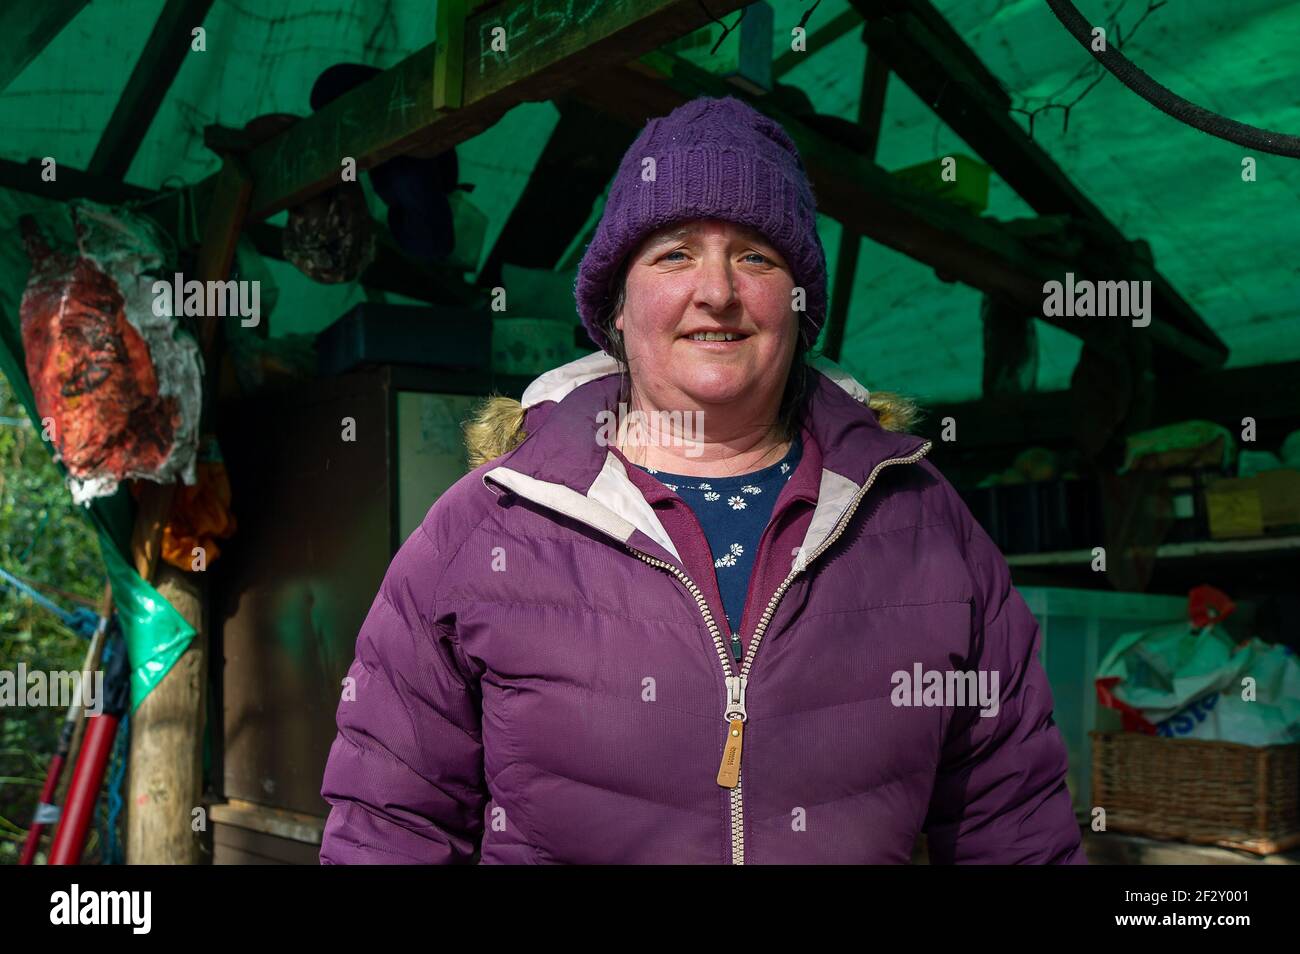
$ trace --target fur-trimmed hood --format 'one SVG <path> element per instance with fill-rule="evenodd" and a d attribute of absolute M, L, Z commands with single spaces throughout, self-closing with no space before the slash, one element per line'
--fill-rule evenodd
<path fill-rule="evenodd" d="M 473 469 L 506 453 L 518 446 L 527 436 L 525 424 L 529 409 L 548 401 L 559 401 L 579 385 L 619 371 L 616 361 L 604 352 L 595 353 L 548 371 L 533 381 L 525 391 L 522 401 L 504 395 L 492 395 L 483 401 L 463 428 L 469 468 Z M 837 364 L 823 357 L 808 360 L 813 371 L 829 377 L 871 410 L 884 431 L 907 432 L 922 416 L 919 405 L 896 392 L 881 391 L 870 392 Z"/>

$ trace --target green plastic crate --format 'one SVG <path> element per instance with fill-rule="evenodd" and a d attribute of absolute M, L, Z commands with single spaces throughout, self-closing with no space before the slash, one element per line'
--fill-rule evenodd
<path fill-rule="evenodd" d="M 1097 665 L 1114 642 L 1124 634 L 1187 618 L 1187 597 L 1050 587 L 1017 587 L 1042 630 L 1040 658 L 1050 682 L 1054 703 L 1054 718 L 1069 751 L 1068 783 L 1077 812 L 1086 815 L 1091 810 L 1091 753 L 1088 732 L 1095 728 L 1118 728 L 1118 717 L 1102 726 L 1097 726 L 1098 712 L 1094 681 Z"/>

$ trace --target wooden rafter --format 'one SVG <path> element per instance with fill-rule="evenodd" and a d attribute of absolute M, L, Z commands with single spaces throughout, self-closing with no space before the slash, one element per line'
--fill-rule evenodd
<path fill-rule="evenodd" d="M 0 158 L 0 187 L 59 201 L 82 198 L 107 204 L 139 203 L 141 212 L 151 217 L 184 247 L 194 236 L 181 234 L 176 203 L 172 196 L 61 165 L 56 182 L 45 182 L 40 178 L 41 166 L 35 162 L 21 163 Z M 418 262 L 401 252 L 381 228 L 375 260 L 358 280 L 364 286 L 434 303 L 467 304 L 478 294 L 452 270 Z M 284 261 L 282 247 L 282 228 L 264 222 L 245 223 L 244 232 L 262 255 Z M 202 191 L 210 206 L 215 190 Z"/>
<path fill-rule="evenodd" d="M 566 95 L 555 100 L 560 117 L 530 174 L 528 182 L 505 223 L 479 275 L 479 285 L 499 285 L 503 263 L 529 268 L 554 268 L 564 249 L 553 237 L 576 235 L 588 218 L 594 201 L 603 193 L 610 174 L 634 136 L 619 120 Z"/>
<path fill-rule="evenodd" d="M 1189 303 L 1078 187 L 1047 153 L 1027 135 L 1010 113 L 1010 98 L 974 52 L 928 0 L 850 0 L 856 9 L 868 19 L 865 34 L 869 48 L 882 56 L 915 93 L 995 170 L 1035 211 L 1043 215 L 1067 215 L 1076 219 L 1109 251 L 1114 265 L 1122 265 L 1126 280 L 1152 280 L 1153 310 L 1159 318 L 1149 327 L 1164 356 L 1175 355 L 1180 366 L 1221 366 L 1227 358 L 1227 348 Z"/>
<path fill-rule="evenodd" d="M 805 51 L 787 50 L 774 60 L 772 67 L 772 78 L 778 79 L 805 61 L 809 57 L 821 51 L 862 23 L 862 15 L 850 7 L 823 24 L 813 29 L 806 37 Z"/>
<path fill-rule="evenodd" d="M 1149 425 L 1156 426 L 1192 419 L 1212 420 L 1239 425 L 1242 417 L 1248 415 L 1262 421 L 1282 421 L 1284 430 L 1300 413 L 1300 391 L 1294 384 L 1300 377 L 1300 361 L 1244 367 L 1197 370 L 1163 382 L 1157 394 Z M 959 421 L 962 448 L 1000 447 L 1022 449 L 1027 446 L 1069 443 L 1075 431 L 1074 398 L 1068 389 L 1010 395 L 988 395 L 968 401 L 936 404 L 926 408 L 926 422 L 921 431 L 935 434 L 946 417 Z"/>
<path fill-rule="evenodd" d="M 429 45 L 253 150 L 247 157 L 254 188 L 248 219 L 259 220 L 306 200 L 338 182 L 342 158 L 351 157 L 360 171 L 418 147 L 424 152 L 450 148 L 490 127 L 511 108 L 523 102 L 549 99 L 610 67 L 631 60 L 744 5 L 746 0 L 711 0 L 706 7 L 695 0 L 513 0 L 473 10 L 464 21 L 463 76 L 459 108 L 439 113 L 434 100 L 436 44 Z M 193 187 L 198 208 L 209 206 L 212 176 Z M 506 52 L 494 51 L 492 43 L 504 40 Z"/>
<path fill-rule="evenodd" d="M 167 0 L 87 167 L 87 172 L 115 179 L 123 179 L 148 130 L 190 47 L 192 29 L 201 25 L 214 0 Z"/>

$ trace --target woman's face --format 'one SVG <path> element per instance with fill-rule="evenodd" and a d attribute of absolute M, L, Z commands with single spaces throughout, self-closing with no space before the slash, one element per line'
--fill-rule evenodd
<path fill-rule="evenodd" d="M 631 255 L 626 276 L 625 302 L 614 324 L 623 334 L 628 361 L 636 386 L 657 408 L 696 409 L 708 405 L 731 405 L 752 414 L 778 407 L 797 342 L 799 314 L 792 309 L 793 276 L 785 260 L 761 234 L 747 227 L 713 219 L 701 219 L 668 226 L 648 236 Z M 736 334 L 735 341 L 692 341 L 691 333 L 717 330 Z"/>

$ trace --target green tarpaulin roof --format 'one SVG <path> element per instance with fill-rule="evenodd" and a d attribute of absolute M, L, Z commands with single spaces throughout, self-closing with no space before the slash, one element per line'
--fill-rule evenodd
<path fill-rule="evenodd" d="M 1148 105 L 1107 74 L 1070 110 L 1067 130 L 1057 108 L 1038 113 L 1033 135 L 1084 192 L 1130 237 L 1149 240 L 1160 269 L 1230 347 L 1229 367 L 1300 359 L 1300 264 L 1296 240 L 1300 161 L 1258 154 L 1257 182 L 1241 180 L 1243 149 L 1180 124 Z M 317 74 L 333 63 L 352 60 L 387 67 L 434 40 L 434 4 L 419 0 L 337 5 L 303 0 L 216 1 L 205 19 L 207 51 L 188 54 L 129 171 L 127 181 L 152 188 L 198 180 L 218 170 L 218 158 L 203 145 L 203 128 L 212 122 L 236 127 L 266 112 L 308 113 L 307 94 Z M 1300 133 L 1300 100 L 1295 90 L 1295 50 L 1300 47 L 1300 4 L 1274 0 L 1177 0 L 1146 13 L 1149 0 L 1082 0 L 1079 8 L 1096 23 L 1113 15 L 1123 30 L 1125 53 L 1160 81 L 1200 105 L 1249 124 Z M 926 266 L 867 241 L 858 268 L 841 361 L 873 388 L 898 388 L 929 402 L 977 397 L 981 378 L 980 294 L 967 287 L 941 283 Z M 0 157 L 16 160 L 48 156 L 74 168 L 85 168 L 163 5 L 162 0 L 95 0 L 0 95 Z M 1099 70 L 1039 0 L 937 0 L 936 4 L 1024 110 L 1074 100 Z M 550 103 L 526 103 L 509 112 L 495 127 L 458 147 L 462 181 L 476 183 L 471 200 L 489 216 L 488 250 L 506 221 L 559 114 Z M 878 162 L 892 170 L 953 153 L 975 154 L 896 78 L 889 85 Z M 805 89 L 819 112 L 855 119 L 865 53 L 856 27 L 803 60 L 780 79 Z M 281 295 L 272 322 L 274 334 L 319 330 L 365 296 L 359 288 L 315 285 L 283 262 L 270 262 Z M 0 305 L 14 316 L 28 266 L 12 227 L 21 211 L 41 207 L 41 200 L 0 189 Z M 1071 335 L 1040 323 L 1039 389 L 1065 387 L 1080 346 Z M 812 3 L 775 0 L 775 55 L 788 51 L 790 32 Z M 987 214 L 1001 218 L 1029 216 L 1030 209 L 995 177 Z M 850 8 L 846 0 L 823 0 L 807 21 L 810 35 Z M 821 228 L 832 270 L 839 244 L 839 225 L 827 218 Z M 555 235 L 558 250 L 573 236 Z"/>

